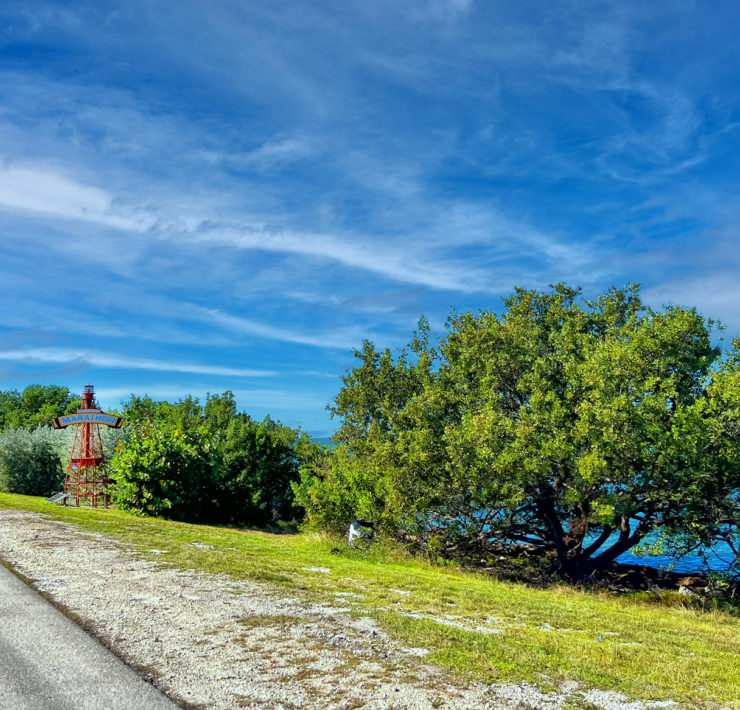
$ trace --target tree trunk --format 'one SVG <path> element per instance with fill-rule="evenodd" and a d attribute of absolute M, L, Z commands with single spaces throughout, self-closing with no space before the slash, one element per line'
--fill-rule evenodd
<path fill-rule="evenodd" d="M 578 553 L 579 547 L 570 547 L 566 542 L 566 538 L 563 528 L 555 510 L 553 491 L 540 491 L 540 496 L 535 497 L 536 505 L 541 518 L 549 532 L 557 553 L 560 568 L 573 582 L 578 581 L 585 576 L 581 558 Z"/>
<path fill-rule="evenodd" d="M 614 531 L 614 527 L 606 526 L 596 540 L 595 540 L 582 551 L 583 557 L 588 560 L 596 551 L 598 551 Z"/>
<path fill-rule="evenodd" d="M 604 569 L 610 565 L 617 557 L 630 549 L 634 546 L 645 536 L 647 527 L 652 519 L 650 515 L 645 515 L 638 523 L 634 531 L 630 530 L 629 519 L 622 517 L 620 536 L 617 542 L 611 547 L 590 561 L 591 568 L 595 570 Z"/>

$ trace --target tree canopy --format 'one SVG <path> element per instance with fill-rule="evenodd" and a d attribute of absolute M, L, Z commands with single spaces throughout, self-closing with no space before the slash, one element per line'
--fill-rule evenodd
<path fill-rule="evenodd" d="M 504 301 L 504 312 L 453 313 L 447 324 L 447 335 L 435 348 L 429 342 L 429 327 L 423 320 L 410 345 L 395 356 L 367 342 L 355 354 L 360 364 L 346 374 L 332 410 L 341 423 L 331 457 L 319 465 L 305 467 L 296 495 L 316 524 L 342 525 L 357 516 L 375 519 L 389 533 L 413 545 L 451 555 L 466 551 L 485 552 L 500 545 L 525 545 L 551 553 L 560 572 L 577 579 L 609 564 L 656 529 L 707 541 L 729 533 L 738 519 L 740 468 L 740 340 L 725 352 L 712 341 L 713 323 L 691 309 L 672 306 L 657 311 L 642 303 L 637 285 L 611 289 L 593 301 L 584 301 L 579 290 L 560 284 L 545 292 L 520 289 Z"/>
<path fill-rule="evenodd" d="M 57 385 L 42 385 L 34 384 L 25 388 L 22 393 L 15 390 L 0 391 L 0 430 L 21 428 L 34 429 L 41 427 L 50 426 L 53 419 L 64 414 L 76 411 L 81 403 L 80 397 L 70 392 L 69 388 Z"/>
<path fill-rule="evenodd" d="M 321 447 L 299 431 L 267 418 L 260 422 L 238 411 L 231 391 L 209 397 L 203 406 L 196 398 L 188 397 L 174 404 L 132 396 L 124 410 L 124 435 L 109 465 L 109 472 L 113 480 L 112 501 L 123 509 L 180 520 L 263 526 L 278 519 L 290 519 L 298 513 L 293 508 L 292 482 L 298 479 L 300 463 L 317 455 Z"/>

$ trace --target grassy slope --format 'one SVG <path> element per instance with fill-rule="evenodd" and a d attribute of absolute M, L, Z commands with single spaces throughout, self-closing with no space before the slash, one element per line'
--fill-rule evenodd
<path fill-rule="evenodd" d="M 531 681 L 547 689 L 549 684 L 567 679 L 579 681 L 590 687 L 623 692 L 637 699 L 673 699 L 699 707 L 740 707 L 740 620 L 724 613 L 671 608 L 562 588 L 538 590 L 452 569 L 440 569 L 378 551 L 366 553 L 346 549 L 339 541 L 312 534 L 278 535 L 141 518 L 114 510 L 58 508 L 31 497 L 0 494 L 0 507 L 41 512 L 135 545 L 143 556 L 156 557 L 150 550 L 162 550 L 155 559 L 184 568 L 274 583 L 292 593 L 337 604 L 336 592 L 351 592 L 359 596 L 344 597 L 356 612 L 376 617 L 388 631 L 406 644 L 431 649 L 428 660 L 489 682 Z M 424 616 L 457 616 L 462 624 L 487 619 L 502 629 L 498 636 L 442 625 Z M 308 566 L 330 568 L 330 574 L 307 571 Z M 215 546 L 213 550 L 193 547 L 192 542 Z M 422 618 L 402 616 L 397 611 L 421 614 Z M 331 551 L 341 544 L 340 554 Z"/>

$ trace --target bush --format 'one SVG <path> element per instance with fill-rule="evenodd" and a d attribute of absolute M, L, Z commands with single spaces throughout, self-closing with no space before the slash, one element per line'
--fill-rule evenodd
<path fill-rule="evenodd" d="M 299 432 L 267 418 L 260 423 L 243 414 L 233 416 L 226 429 L 219 435 L 218 500 L 220 509 L 219 516 L 222 522 L 263 526 L 279 519 L 288 520 L 295 517 L 298 511 L 294 510 L 291 483 L 297 480 L 299 471 L 299 449 L 304 451 L 310 448 L 311 442 L 305 435 L 299 436 Z"/>
<path fill-rule="evenodd" d="M 129 428 L 127 441 L 121 445 L 109 465 L 109 474 L 114 481 L 111 491 L 111 501 L 122 509 L 184 521 L 199 522 L 211 520 L 214 506 L 214 463 L 209 440 L 204 429 L 184 430 L 176 423 L 165 421 L 139 422 Z"/>
<path fill-rule="evenodd" d="M 189 397 L 175 404 L 132 397 L 124 412 L 125 436 L 109 466 L 109 473 L 114 482 L 111 491 L 112 501 L 122 508 L 146 514 L 193 522 L 264 526 L 279 519 L 288 520 L 299 516 L 300 511 L 294 507 L 294 497 L 291 484 L 297 480 L 301 463 L 317 455 L 323 448 L 298 431 L 267 418 L 259 423 L 243 413 L 237 413 L 233 395 L 228 392 L 223 395 L 209 397 L 203 408 L 196 399 Z"/>
<path fill-rule="evenodd" d="M 307 527 L 330 530 L 344 534 L 352 520 L 361 519 L 379 520 L 379 512 L 382 508 L 382 494 L 378 489 L 382 484 L 381 478 L 370 473 L 358 458 L 351 456 L 345 447 L 341 446 L 307 462 L 300 468 L 300 480 L 293 484 L 296 502 L 303 507 L 308 514 Z"/>
<path fill-rule="evenodd" d="M 64 480 L 64 474 L 58 450 L 58 442 L 54 432 L 48 428 L 40 428 L 33 431 L 22 429 L 10 429 L 0 435 L 0 491 L 27 495 L 48 496 L 61 490 Z"/>

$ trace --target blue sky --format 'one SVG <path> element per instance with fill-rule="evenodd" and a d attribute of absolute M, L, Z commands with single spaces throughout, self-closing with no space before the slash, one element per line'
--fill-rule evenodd
<path fill-rule="evenodd" d="M 6 0 L 0 6 L 0 389 L 21 388 L 32 382 L 65 384 L 78 391 L 92 381 L 104 406 L 113 407 L 130 392 L 168 399 L 232 389 L 241 408 L 323 435 L 333 427 L 326 410 L 364 337 L 394 349 L 405 343 L 422 312 L 440 335 L 450 309 L 496 308 L 515 286 L 542 288 L 561 279 L 594 295 L 611 285 L 639 281 L 650 304 L 680 303 L 722 320 L 733 334 L 740 331 L 740 182 L 740 4 L 723 2 L 497 2 L 477 0 L 200 1 L 55 2 Z"/>

